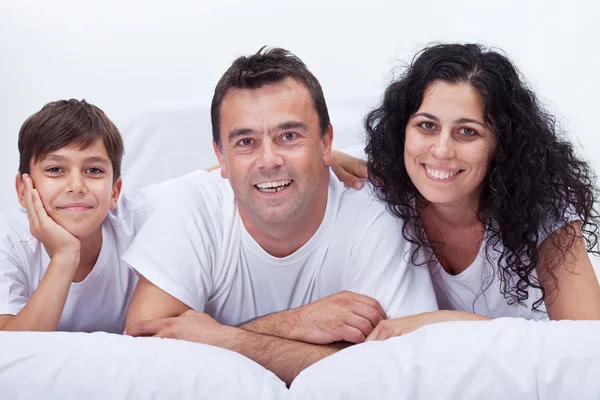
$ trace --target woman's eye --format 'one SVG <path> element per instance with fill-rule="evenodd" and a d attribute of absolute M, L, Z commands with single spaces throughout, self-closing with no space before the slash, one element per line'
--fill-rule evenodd
<path fill-rule="evenodd" d="M 419 125 L 426 130 L 432 130 L 436 127 L 435 126 L 433 123 L 429 122 L 424 122 Z"/>
<path fill-rule="evenodd" d="M 463 128 L 459 131 L 462 135 L 467 136 L 472 136 L 477 134 L 478 133 L 474 130 L 470 128 L 465 128 L 467 127 Z"/>

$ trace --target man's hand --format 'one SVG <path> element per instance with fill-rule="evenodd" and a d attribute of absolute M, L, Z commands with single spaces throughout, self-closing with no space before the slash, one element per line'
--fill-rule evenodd
<path fill-rule="evenodd" d="M 327 344 L 342 341 L 353 343 L 362 343 L 366 338 L 381 321 L 387 318 L 385 311 L 376 300 L 367 296 L 347 291 L 343 291 L 326 297 L 290 311 L 295 314 L 296 320 L 292 330 L 290 339 L 316 344 Z"/>
<path fill-rule="evenodd" d="M 184 340 L 216 346 L 228 348 L 230 343 L 233 332 L 236 328 L 222 325 L 205 313 L 189 310 L 176 317 L 147 320 L 137 323 L 132 330 L 128 330 L 127 334 L 133 336 L 151 336 Z"/>
<path fill-rule="evenodd" d="M 33 182 L 28 174 L 23 174 L 22 178 L 25 184 L 24 203 L 29 221 L 31 234 L 43 244 L 51 258 L 58 255 L 76 260 L 74 264 L 77 268 L 79 261 L 81 245 L 80 240 L 54 221 L 47 213 L 43 205 L 38 192 L 33 186 Z"/>

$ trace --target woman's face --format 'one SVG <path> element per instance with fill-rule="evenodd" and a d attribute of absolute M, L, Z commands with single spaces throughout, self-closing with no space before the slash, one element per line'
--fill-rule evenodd
<path fill-rule="evenodd" d="M 443 205 L 458 205 L 478 200 L 488 168 L 496 150 L 496 138 L 494 133 L 485 123 L 482 100 L 478 92 L 467 82 L 452 84 L 436 80 L 427 87 L 420 107 L 407 123 L 404 153 L 405 166 L 412 181 L 421 195 L 431 203 Z"/>

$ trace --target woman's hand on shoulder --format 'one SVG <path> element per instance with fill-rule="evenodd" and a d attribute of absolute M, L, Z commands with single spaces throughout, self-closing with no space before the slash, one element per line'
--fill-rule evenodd
<path fill-rule="evenodd" d="M 338 178 L 341 181 L 348 186 L 360 190 L 364 185 L 361 179 L 368 177 L 367 163 L 365 161 L 347 154 L 340 151 L 334 150 L 332 153 L 332 164 L 331 166 L 334 173 Z"/>

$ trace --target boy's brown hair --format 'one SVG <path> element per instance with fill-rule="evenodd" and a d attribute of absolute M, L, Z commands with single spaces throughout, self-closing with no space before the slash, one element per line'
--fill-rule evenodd
<path fill-rule="evenodd" d="M 18 146 L 20 156 L 19 173 L 30 173 L 30 161 L 38 162 L 48 154 L 64 147 L 77 146 L 83 149 L 90 147 L 98 140 L 102 141 L 113 167 L 113 183 L 121 176 L 121 166 L 124 149 L 123 141 L 120 132 L 101 109 L 83 100 L 70 99 L 57 101 L 48 103 L 39 111 L 28 118 L 23 124 L 19 133 Z"/>

